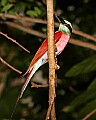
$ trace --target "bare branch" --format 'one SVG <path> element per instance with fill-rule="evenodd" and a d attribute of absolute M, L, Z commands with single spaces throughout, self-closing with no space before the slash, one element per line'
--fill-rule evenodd
<path fill-rule="evenodd" d="M 47 24 L 47 21 L 45 20 L 34 18 L 23 16 L 15 15 L 3 13 L 0 13 L 0 17 L 2 18 L 6 18 L 20 20 L 30 22 L 38 23 Z"/>
<path fill-rule="evenodd" d="M 86 120 L 92 116 L 92 115 L 96 113 L 96 109 L 95 109 L 92 111 L 83 118 L 82 120 Z"/>
<path fill-rule="evenodd" d="M 72 32 L 81 36 L 88 39 L 92 40 L 92 41 L 96 42 L 96 37 L 90 35 L 81 31 L 73 29 Z"/>
<path fill-rule="evenodd" d="M 37 36 L 42 38 L 46 38 L 46 35 L 38 31 L 30 29 L 31 28 L 26 28 L 21 25 L 11 22 L 6 22 L 6 24 L 10 26 L 21 30 L 27 33 Z M 69 43 L 83 47 L 93 49 L 91 50 L 96 50 L 96 45 L 92 44 L 93 43 L 84 42 L 80 40 L 78 40 L 71 38 L 71 41 L 70 39 Z M 73 29 L 73 31 L 74 31 L 74 30 Z M 81 31 L 80 30 L 80 32 L 81 32 Z M 78 33 L 79 33 L 79 32 L 78 31 Z M 85 34 L 85 33 L 84 32 L 84 34 Z M 92 37 L 92 36 L 91 35 L 91 37 Z"/>
<path fill-rule="evenodd" d="M 7 66 L 13 70 L 20 74 L 22 74 L 22 72 L 18 70 L 9 64 L 0 57 L 0 61 Z"/>
<path fill-rule="evenodd" d="M 54 107 L 56 106 L 53 106 L 54 104 L 54 102 L 55 96 L 53 100 L 52 100 L 50 105 L 49 105 L 47 113 L 46 118 L 45 120 L 49 120 L 50 118 L 50 113 L 52 109 L 52 106 Z M 53 114 L 55 115 L 55 113 Z M 55 116 L 55 117 L 56 117 L 57 116 Z M 53 120 L 54 120 L 54 119 L 53 118 Z"/>
<path fill-rule="evenodd" d="M 96 37 L 93 36 L 88 34 L 81 31 L 80 30 L 72 29 L 72 33 L 76 34 L 88 39 L 93 41 L 96 42 Z M 56 26 L 59 26 L 59 23 L 55 23 Z"/>
<path fill-rule="evenodd" d="M 37 88 L 48 87 L 49 85 L 50 84 L 45 84 L 39 85 L 33 82 L 31 84 L 33 85 L 30 87 L 34 88 L 33 87 Z"/>
<path fill-rule="evenodd" d="M 39 19 L 35 18 L 32 18 L 24 16 L 14 15 L 4 13 L 0 13 L 0 17 L 3 18 L 9 18 L 23 21 L 30 22 L 31 24 L 31 22 L 43 24 L 47 24 L 46 20 Z M 81 36 L 96 42 L 96 37 L 90 35 L 81 31 L 73 29 L 72 31 L 73 33 Z M 58 28 L 59 24 L 60 23 L 55 22 L 55 26 L 57 26 Z M 9 25 L 10 25 L 10 24 L 9 23 Z M 25 32 L 26 32 L 26 31 L 25 30 Z M 30 33 L 29 32 L 29 34 L 30 34 Z"/>
<path fill-rule="evenodd" d="M 6 36 L 8 35 L 1 32 L 0 33 L 0 34 L 4 36 L 9 40 L 10 40 L 16 44 L 21 48 L 27 52 L 30 53 L 30 51 L 28 50 L 17 42 L 17 41 L 12 38 L 8 36 Z"/>
<path fill-rule="evenodd" d="M 12 27 L 14 27 L 21 30 L 25 32 L 39 37 L 46 38 L 46 35 L 42 33 L 32 29 L 24 27 L 23 26 L 13 22 L 6 22 L 6 24 Z"/>
<path fill-rule="evenodd" d="M 54 36 L 54 17 L 53 17 L 54 15 L 53 10 L 54 12 L 53 7 L 53 0 L 48 0 L 46 1 L 47 5 L 47 23 L 48 37 L 48 54 L 49 68 L 49 107 L 47 113 L 46 120 L 49 120 L 50 118 L 50 113 L 51 115 L 51 120 L 56 120 L 55 107 L 55 102 L 54 100 L 56 96 L 55 89 L 56 82 L 55 79 L 55 51 Z"/>
<path fill-rule="evenodd" d="M 77 45 L 82 47 L 89 48 L 96 51 L 96 45 L 94 44 L 93 44 L 86 42 L 75 39 L 71 38 L 71 40 L 69 42 L 72 44 Z"/>

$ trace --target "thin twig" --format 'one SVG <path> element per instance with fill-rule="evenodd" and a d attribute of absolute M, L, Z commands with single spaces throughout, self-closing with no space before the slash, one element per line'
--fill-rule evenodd
<path fill-rule="evenodd" d="M 22 72 L 18 70 L 9 64 L 0 57 L 0 61 L 7 66 L 13 70 L 20 74 L 22 74 Z"/>
<path fill-rule="evenodd" d="M 44 84 L 40 85 L 33 82 L 31 84 L 33 85 L 30 87 L 35 88 L 33 87 L 37 88 L 48 87 L 49 85 L 48 84 Z"/>
<path fill-rule="evenodd" d="M 96 109 L 95 109 L 92 111 L 83 118 L 82 120 L 86 120 L 92 116 L 92 115 L 96 113 Z"/>
<path fill-rule="evenodd" d="M 0 32 L 0 34 L 4 36 L 9 40 L 10 40 L 16 44 L 21 48 L 27 52 L 30 53 L 30 51 L 28 50 L 20 44 L 15 40 L 7 35 L 8 34 L 4 34 L 3 32 Z"/>

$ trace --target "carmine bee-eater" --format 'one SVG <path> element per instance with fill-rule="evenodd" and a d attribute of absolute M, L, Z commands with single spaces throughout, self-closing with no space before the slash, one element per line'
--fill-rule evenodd
<path fill-rule="evenodd" d="M 22 87 L 17 99 L 16 103 L 15 107 L 16 106 L 19 100 L 22 96 L 30 80 L 39 67 L 46 63 L 47 61 L 48 63 L 48 54 L 47 56 L 48 50 L 48 40 L 47 37 L 39 48 L 31 62 L 25 74 L 27 74 L 27 77 L 23 85 L 22 86 Z M 58 17 L 58 18 L 60 22 L 59 28 L 57 32 L 55 32 L 54 37 L 54 39 L 56 47 L 56 56 L 60 54 L 64 49 L 68 42 L 70 38 L 70 36 L 72 32 L 72 27 L 71 23 L 66 20 L 64 20 L 60 17 Z M 12 114 L 13 116 L 13 113 Z"/>

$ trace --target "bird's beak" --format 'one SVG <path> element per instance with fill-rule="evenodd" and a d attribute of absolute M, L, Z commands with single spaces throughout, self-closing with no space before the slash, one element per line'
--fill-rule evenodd
<path fill-rule="evenodd" d="M 60 16 L 56 16 L 57 20 L 61 23 L 64 23 L 64 21 Z"/>

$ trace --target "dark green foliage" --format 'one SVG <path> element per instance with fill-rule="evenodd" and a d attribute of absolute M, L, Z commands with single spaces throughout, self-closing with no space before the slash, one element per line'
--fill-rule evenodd
<path fill-rule="evenodd" d="M 86 73 L 91 72 L 96 70 L 96 55 L 95 55 L 91 57 L 86 59 L 79 63 L 73 66 L 66 74 L 67 78 L 68 77 L 76 76 L 81 74 L 81 75 Z"/>

